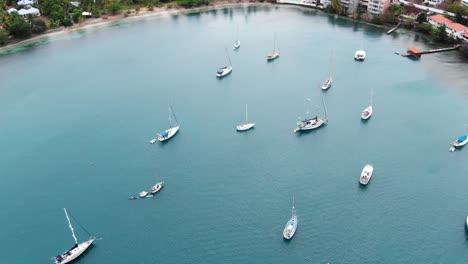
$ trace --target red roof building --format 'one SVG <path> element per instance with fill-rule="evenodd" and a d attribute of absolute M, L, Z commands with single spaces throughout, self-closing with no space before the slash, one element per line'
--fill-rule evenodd
<path fill-rule="evenodd" d="M 452 20 L 448 19 L 441 15 L 434 15 L 429 17 L 429 23 L 435 27 L 439 27 L 445 25 L 447 34 L 453 37 L 453 38 L 466 39 L 465 33 L 468 32 L 468 27 L 465 26 L 458 23 L 453 22 Z"/>

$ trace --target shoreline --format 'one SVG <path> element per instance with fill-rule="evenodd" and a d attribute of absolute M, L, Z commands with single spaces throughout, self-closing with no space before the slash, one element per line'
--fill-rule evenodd
<path fill-rule="evenodd" d="M 96 28 L 109 25 L 116 22 L 137 20 L 152 17 L 178 14 L 186 12 L 198 12 L 223 7 L 243 5 L 272 5 L 268 2 L 251 2 L 247 0 L 232 1 L 226 0 L 216 1 L 208 5 L 191 8 L 187 8 L 179 7 L 169 8 L 165 5 L 161 7 L 156 7 L 151 11 L 147 8 L 143 8 L 136 14 L 125 16 L 125 14 L 129 9 L 122 10 L 119 14 L 112 16 L 108 16 L 108 18 L 91 18 L 87 19 L 81 23 L 77 23 L 70 27 L 65 28 L 64 26 L 58 28 L 47 30 L 46 32 L 33 36 L 29 38 L 10 43 L 0 47 L 0 52 L 3 52 L 21 45 L 27 44 L 31 42 L 56 35 L 92 28 Z"/>

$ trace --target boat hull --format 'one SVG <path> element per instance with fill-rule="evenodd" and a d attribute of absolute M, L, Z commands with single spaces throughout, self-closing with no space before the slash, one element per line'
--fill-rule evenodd
<path fill-rule="evenodd" d="M 158 136 L 158 140 L 161 142 L 167 141 L 168 140 L 174 136 L 179 130 L 179 126 L 177 126 L 172 128 L 171 128 L 165 131 L 166 134 L 167 132 L 167 136 L 159 135 Z"/>
<path fill-rule="evenodd" d="M 323 90 L 326 90 L 330 88 L 332 84 L 332 79 L 331 77 L 325 81 L 321 86 L 322 91 Z"/>
<path fill-rule="evenodd" d="M 221 78 L 226 76 L 232 72 L 232 67 L 225 67 L 222 72 L 218 72 L 216 73 L 216 77 Z"/>
<path fill-rule="evenodd" d="M 95 240 L 95 238 L 92 238 L 87 241 L 81 243 L 76 247 L 60 255 L 63 259 L 59 260 L 55 256 L 55 264 L 64 264 L 69 263 L 81 256 L 92 244 Z"/>
<path fill-rule="evenodd" d="M 267 55 L 267 60 L 270 61 L 274 60 L 278 58 L 280 54 L 279 51 L 276 51 L 272 53 Z"/>
<path fill-rule="evenodd" d="M 158 182 L 160 183 L 156 183 L 151 189 L 150 193 L 153 194 L 154 194 L 160 191 L 164 186 L 164 182 Z"/>
<path fill-rule="evenodd" d="M 242 131 L 246 131 L 251 129 L 254 128 L 255 124 L 256 123 L 249 123 L 245 124 L 242 124 L 237 126 L 236 129 L 236 130 L 241 132 Z"/>
<path fill-rule="evenodd" d="M 365 185 L 367 185 L 372 177 L 373 173 L 373 166 L 369 164 L 366 164 L 361 173 L 360 180 L 360 184 Z"/>
<path fill-rule="evenodd" d="M 356 51 L 354 57 L 355 60 L 358 61 L 364 61 L 366 57 L 366 55 L 365 51 L 359 50 L 361 51 Z"/>
<path fill-rule="evenodd" d="M 298 125 L 294 132 L 308 131 L 316 129 L 320 127 L 326 123 L 326 119 L 324 118 L 322 119 L 318 119 L 318 121 L 317 122 L 313 124 L 309 124 L 303 125 L 302 123 L 298 123 Z"/>
<path fill-rule="evenodd" d="M 456 141 L 451 144 L 455 147 L 459 147 L 457 148 L 465 146 L 468 142 L 468 138 L 465 140 L 460 142 Z"/>
<path fill-rule="evenodd" d="M 283 231 L 283 238 L 287 240 L 289 240 L 293 238 L 297 229 L 297 217 L 295 214 L 287 223 Z"/>
<path fill-rule="evenodd" d="M 239 48 L 240 48 L 240 40 L 237 40 L 234 44 L 233 50 L 235 50 Z"/>
<path fill-rule="evenodd" d="M 363 120 L 367 120 L 372 116 L 373 112 L 373 108 L 374 107 L 370 106 L 366 108 L 362 111 L 361 116 L 361 117 Z"/>

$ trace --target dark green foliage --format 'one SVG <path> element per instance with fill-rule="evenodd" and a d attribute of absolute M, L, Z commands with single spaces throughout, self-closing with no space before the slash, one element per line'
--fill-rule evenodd
<path fill-rule="evenodd" d="M 421 12 L 421 14 L 420 12 L 416 19 L 417 22 L 421 24 L 427 22 L 427 14 L 425 12 Z"/>
<path fill-rule="evenodd" d="M 374 17 L 371 21 L 371 23 L 377 24 L 379 25 L 390 24 L 394 25 L 398 23 L 400 21 L 394 15 L 390 14 L 385 14 L 383 15 L 379 15 Z"/>
<path fill-rule="evenodd" d="M 8 32 L 6 30 L 2 29 L 0 29 L 0 45 L 2 45 L 6 44 L 6 42 L 8 39 Z"/>
<path fill-rule="evenodd" d="M 403 4 L 392 4 L 389 8 L 389 12 L 393 14 L 394 16 L 398 16 L 405 13 L 406 11 Z"/>
<path fill-rule="evenodd" d="M 73 14 L 73 21 L 74 23 L 78 23 L 79 21 L 82 17 L 82 10 L 77 8 L 78 9 L 74 9 Z"/>
<path fill-rule="evenodd" d="M 45 22 L 42 19 L 38 18 L 33 18 L 31 21 L 31 29 L 32 33 L 42 33 L 46 31 L 47 30 L 47 26 Z"/>
<path fill-rule="evenodd" d="M 424 34 L 431 34 L 433 28 L 432 25 L 431 25 L 427 23 L 424 23 L 417 25 L 416 31 L 420 32 Z"/>
<path fill-rule="evenodd" d="M 183 7 L 189 8 L 194 7 L 200 6 L 202 5 L 206 5 L 210 3 L 212 1 L 208 0 L 177 0 L 177 4 Z"/>
<path fill-rule="evenodd" d="M 113 15 L 117 14 L 123 7 L 123 6 L 120 1 L 116 0 L 114 0 L 105 6 L 106 11 L 110 12 Z"/>
<path fill-rule="evenodd" d="M 11 19 L 9 25 L 9 30 L 12 35 L 19 38 L 26 38 L 30 36 L 32 32 L 31 33 L 31 28 L 29 24 L 16 12 L 13 12 L 10 16 Z"/>
<path fill-rule="evenodd" d="M 65 0 L 41 0 L 39 7 L 41 11 L 44 15 L 48 16 L 51 21 L 51 26 L 57 26 L 61 25 L 66 26 L 71 26 L 71 21 L 68 17 L 68 13 L 71 13 L 75 7 L 71 5 L 69 1 Z"/>
<path fill-rule="evenodd" d="M 338 0 L 332 0 L 327 8 L 329 12 L 333 14 L 344 15 L 346 14 L 346 11 L 344 7 L 340 1 Z"/>

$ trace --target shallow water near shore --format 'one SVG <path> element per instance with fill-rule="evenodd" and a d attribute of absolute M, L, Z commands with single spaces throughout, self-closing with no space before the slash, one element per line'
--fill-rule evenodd
<path fill-rule="evenodd" d="M 0 57 L 0 116 L 1 132 L 0 173 L 3 179 L 0 188 L 1 263 L 51 263 L 51 257 L 71 247 L 73 243 L 62 208 L 66 207 L 95 236 L 102 239 L 76 263 L 180 263 L 465 263 L 468 256 L 468 244 L 463 226 L 468 210 L 468 164 L 468 149 L 449 153 L 449 143 L 467 131 L 468 67 L 456 52 L 425 55 L 417 62 L 393 54 L 410 46 L 432 48 L 415 35 L 400 30 L 394 35 L 385 35 L 385 30 L 312 10 L 288 6 L 248 5 L 144 19 L 102 29 L 89 29 L 47 40 L 34 47 Z M 305 135 L 292 133 L 298 118 L 306 113 L 306 98 L 312 99 L 312 113 L 323 114 L 319 86 L 331 69 L 334 77 L 333 86 L 324 95 L 330 123 Z M 151 145 L 147 142 L 168 127 L 168 103 L 172 104 L 181 126 L 179 134 L 165 144 Z M 289 217 L 293 196 L 298 210 L 298 232 L 290 242 L 283 241 L 282 231 Z M 153 198 L 130 201 L 126 199 L 162 180 L 167 186 Z M 359 187 L 358 177 L 366 162 L 374 165 L 374 176 L 366 188 Z M 246 102 L 249 106 L 249 119 L 257 124 L 254 130 L 237 134 L 234 127 L 243 121 Z M 374 114 L 368 122 L 360 122 L 360 113 L 369 103 L 372 86 L 374 91 Z M 216 80 L 215 71 L 228 63 L 225 46 L 232 62 L 233 72 L 225 78 Z M 275 62 L 266 63 L 266 54 L 272 50 L 274 33 L 282 55 Z M 367 53 L 367 60 L 361 63 L 353 61 L 354 51 L 362 47 Z M 232 51 L 238 26 L 241 45 L 240 50 Z M 78 237 L 83 241 L 87 236 L 75 222 Z"/>

